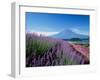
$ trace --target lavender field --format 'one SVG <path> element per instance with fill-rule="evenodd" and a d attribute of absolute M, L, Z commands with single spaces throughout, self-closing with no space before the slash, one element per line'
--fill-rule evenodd
<path fill-rule="evenodd" d="M 33 67 L 48 66 L 53 66 L 68 65 L 74 65 L 89 64 L 89 57 L 85 54 L 83 54 L 87 52 L 84 52 L 88 49 L 87 48 L 85 49 L 81 49 L 84 48 L 80 46 L 82 45 L 77 45 L 77 46 L 73 44 L 71 44 L 68 42 L 64 40 L 60 39 L 53 38 L 49 37 L 45 37 L 41 35 L 39 37 L 37 34 L 33 33 L 26 33 L 26 67 Z"/>

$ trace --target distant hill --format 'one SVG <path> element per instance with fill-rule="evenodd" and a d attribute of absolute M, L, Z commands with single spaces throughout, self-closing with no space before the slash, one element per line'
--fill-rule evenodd
<path fill-rule="evenodd" d="M 58 33 L 59 34 L 57 34 L 50 36 L 50 37 L 62 39 L 67 39 L 76 38 L 85 39 L 89 38 L 89 36 L 80 34 L 78 34 L 69 29 L 67 29 L 63 31 Z"/>

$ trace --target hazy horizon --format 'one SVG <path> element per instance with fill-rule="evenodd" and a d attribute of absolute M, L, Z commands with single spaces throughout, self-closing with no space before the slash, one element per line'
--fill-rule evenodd
<path fill-rule="evenodd" d="M 30 12 L 26 12 L 26 32 L 31 32 L 29 33 L 34 32 L 40 34 L 46 35 L 47 36 L 56 34 L 64 30 L 69 29 L 78 34 L 89 35 L 89 22 L 90 18 L 89 15 L 83 15 L 67 14 L 59 14 L 43 13 L 38 13 Z"/>

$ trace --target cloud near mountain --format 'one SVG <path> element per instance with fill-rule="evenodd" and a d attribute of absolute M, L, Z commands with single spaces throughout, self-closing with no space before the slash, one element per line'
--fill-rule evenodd
<path fill-rule="evenodd" d="M 67 30 L 62 31 L 57 34 L 50 36 L 50 37 L 62 39 L 69 39 L 74 38 L 78 38 L 82 39 L 89 38 L 89 36 L 87 35 L 80 34 L 76 33 L 73 31 L 69 29 L 65 29 Z"/>

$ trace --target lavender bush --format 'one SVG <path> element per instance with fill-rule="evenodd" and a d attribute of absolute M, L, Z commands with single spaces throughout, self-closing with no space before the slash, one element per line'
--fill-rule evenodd
<path fill-rule="evenodd" d="M 77 51 L 66 41 L 58 39 L 48 38 L 50 37 L 39 36 L 33 33 L 29 34 L 31 33 L 26 33 L 26 67 L 30 67 L 45 66 L 49 66 L 64 65 L 68 65 L 83 64 L 88 64 L 89 62 L 89 60 L 88 60 L 82 55 Z"/>

